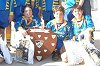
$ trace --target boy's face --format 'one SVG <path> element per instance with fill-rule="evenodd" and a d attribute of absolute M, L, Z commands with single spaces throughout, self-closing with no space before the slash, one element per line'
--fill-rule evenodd
<path fill-rule="evenodd" d="M 32 17 L 32 9 L 28 7 L 26 7 L 24 11 L 24 16 L 27 18 Z"/>
<path fill-rule="evenodd" d="M 54 15 L 55 19 L 60 20 L 62 20 L 64 17 L 64 15 L 62 11 L 56 11 Z"/>
<path fill-rule="evenodd" d="M 73 12 L 73 16 L 74 14 L 75 18 L 81 18 L 83 14 L 83 11 L 78 9 L 74 9 Z"/>

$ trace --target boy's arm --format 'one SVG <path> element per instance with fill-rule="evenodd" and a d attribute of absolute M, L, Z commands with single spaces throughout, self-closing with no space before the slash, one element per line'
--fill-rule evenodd
<path fill-rule="evenodd" d="M 76 8 L 79 8 L 83 6 L 84 0 L 80 0 L 78 4 L 78 7 Z"/>
<path fill-rule="evenodd" d="M 87 31 L 91 31 L 91 32 L 95 30 L 95 27 L 91 16 L 89 15 L 85 15 L 85 19 L 87 24 Z"/>
<path fill-rule="evenodd" d="M 15 26 L 16 31 L 20 31 L 18 30 L 23 29 L 21 26 L 21 20 L 20 20 L 16 22 L 15 23 L 14 28 Z"/>
<path fill-rule="evenodd" d="M 31 0 L 32 9 L 33 7 L 34 9 L 34 4 L 35 0 Z"/>
<path fill-rule="evenodd" d="M 38 13 L 38 17 L 41 18 L 42 14 L 42 0 L 39 0 L 38 2 L 38 6 L 39 12 Z"/>
<path fill-rule="evenodd" d="M 90 15 L 86 15 L 85 18 L 85 20 L 87 28 L 86 30 L 81 32 L 78 36 L 81 37 L 79 36 L 83 35 L 87 33 L 91 34 L 95 29 L 95 28 L 94 24 Z"/>
<path fill-rule="evenodd" d="M 84 0 L 80 0 L 79 3 L 80 6 L 82 6 L 84 2 Z"/>

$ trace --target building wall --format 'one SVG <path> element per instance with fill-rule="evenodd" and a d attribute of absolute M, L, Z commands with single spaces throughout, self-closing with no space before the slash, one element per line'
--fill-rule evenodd
<path fill-rule="evenodd" d="M 99 5 L 100 1 L 100 0 L 96 0 L 94 2 L 96 1 L 96 4 L 94 6 L 98 9 L 96 10 L 92 10 L 92 18 L 95 26 L 95 30 L 100 30 L 100 3 Z"/>

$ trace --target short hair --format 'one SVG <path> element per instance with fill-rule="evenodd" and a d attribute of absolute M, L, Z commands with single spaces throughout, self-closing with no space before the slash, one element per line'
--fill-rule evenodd
<path fill-rule="evenodd" d="M 30 4 L 26 4 L 22 9 L 22 13 L 24 13 L 26 7 L 28 7 L 32 9 L 32 6 Z"/>
<path fill-rule="evenodd" d="M 62 11 L 64 15 L 65 10 L 64 12 L 64 7 L 60 5 L 56 5 L 58 6 L 54 6 L 53 10 L 54 14 L 56 11 Z"/>
<path fill-rule="evenodd" d="M 75 8 L 76 9 L 83 11 L 83 8 L 81 6 L 80 8 L 78 4 L 75 4 L 72 9 L 72 13 L 73 12 Z"/>

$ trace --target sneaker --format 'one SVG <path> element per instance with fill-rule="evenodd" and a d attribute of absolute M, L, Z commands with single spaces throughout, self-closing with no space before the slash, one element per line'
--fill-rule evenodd
<path fill-rule="evenodd" d="M 58 52 L 53 52 L 52 59 L 54 61 L 55 61 L 59 60 L 60 56 L 60 53 Z"/>

